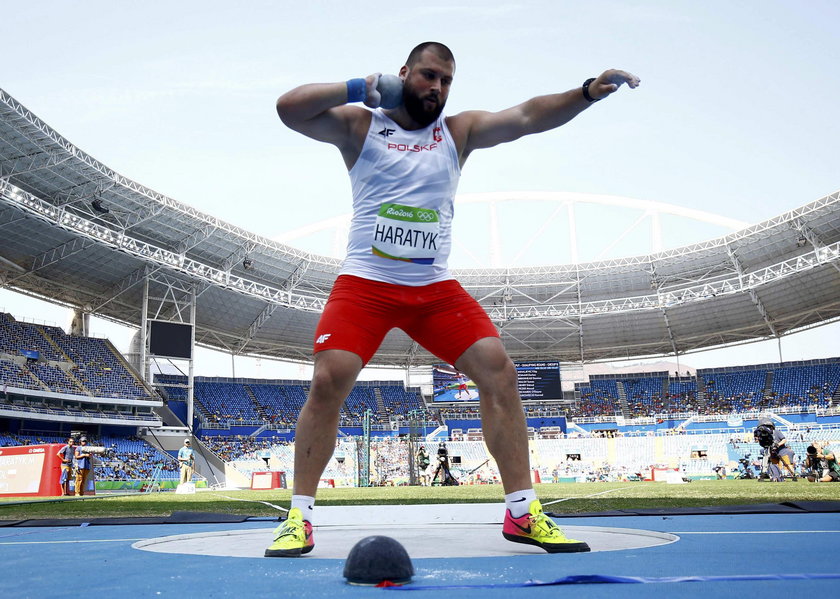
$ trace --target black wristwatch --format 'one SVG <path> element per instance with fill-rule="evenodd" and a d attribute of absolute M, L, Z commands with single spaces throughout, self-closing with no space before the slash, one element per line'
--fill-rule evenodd
<path fill-rule="evenodd" d="M 582 88 L 582 92 L 584 97 L 587 101 L 591 103 L 595 102 L 600 101 L 600 99 L 596 99 L 592 97 L 589 93 L 589 87 L 592 82 L 595 81 L 595 78 L 589 78 L 583 83 Z"/>

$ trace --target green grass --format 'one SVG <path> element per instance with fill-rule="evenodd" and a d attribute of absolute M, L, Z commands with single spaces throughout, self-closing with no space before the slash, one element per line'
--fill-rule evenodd
<path fill-rule="evenodd" d="M 752 480 L 704 480 L 680 485 L 646 482 L 620 483 L 568 483 L 536 485 L 538 495 L 544 504 L 559 499 L 565 500 L 546 507 L 547 511 L 570 513 L 594 512 L 621 509 L 717 506 L 795 501 L 840 500 L 840 485 L 810 483 L 806 481 L 777 483 L 759 482 Z M 191 511 L 266 516 L 276 516 L 281 512 L 258 501 L 264 501 L 287 508 L 291 494 L 289 490 L 267 491 L 245 491 L 198 492 L 194 495 L 176 495 L 172 492 L 129 496 L 107 496 L 78 500 L 44 501 L 38 498 L 4 498 L 0 503 L 0 520 L 16 520 L 42 518 L 77 518 L 166 516 L 178 511 Z M 503 502 L 503 491 L 499 485 L 450 487 L 392 487 L 321 489 L 318 493 L 318 505 L 378 505 Z M 227 497 L 247 500 L 238 502 Z"/>

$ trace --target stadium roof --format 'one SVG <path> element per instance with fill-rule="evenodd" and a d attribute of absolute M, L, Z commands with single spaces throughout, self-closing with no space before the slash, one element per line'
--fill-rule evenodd
<path fill-rule="evenodd" d="M 72 144 L 0 89 L 0 285 L 136 327 L 140 324 L 145 288 L 158 309 L 147 316 L 174 320 L 185 298 L 196 294 L 196 343 L 234 353 L 309 361 L 314 327 L 341 262 L 267 239 L 189 207 L 118 174 Z M 455 277 L 481 302 L 500 329 L 507 349 L 516 360 L 590 361 L 688 352 L 710 347 L 770 338 L 840 319 L 840 191 L 759 224 L 710 241 L 648 255 L 588 263 L 538 267 L 455 270 Z M 373 364 L 414 365 L 438 362 L 397 329 L 388 335 Z"/>

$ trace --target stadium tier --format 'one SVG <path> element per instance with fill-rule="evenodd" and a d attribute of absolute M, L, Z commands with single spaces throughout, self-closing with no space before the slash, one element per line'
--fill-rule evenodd
<path fill-rule="evenodd" d="M 615 476 L 662 462 L 662 455 L 654 456 L 649 441 L 630 442 L 623 439 L 689 435 L 695 444 L 710 445 L 700 437 L 717 435 L 713 451 L 706 447 L 694 451 L 700 456 L 689 459 L 688 441 L 665 441 L 666 445 L 686 459 L 683 469 L 708 473 L 725 456 L 723 435 L 749 438 L 758 409 L 773 408 L 791 427 L 820 430 L 837 414 L 837 396 L 840 391 L 840 359 L 703 370 L 692 376 L 661 372 L 592 377 L 588 383 L 577 385 L 575 399 L 544 402 L 528 401 L 524 404 L 531 442 L 562 442 L 559 450 L 575 456 L 575 443 L 581 444 L 589 465 L 554 464 L 542 475 L 594 479 Z M 271 381 L 252 379 L 197 378 L 195 382 L 195 403 L 201 440 L 223 460 L 247 475 L 267 468 L 265 459 L 278 460 L 270 466 L 291 471 L 295 421 L 308 392 L 308 381 Z M 366 410 L 372 411 L 371 434 L 382 444 L 410 433 L 411 411 L 422 411 L 421 428 L 423 437 L 444 431 L 434 438 L 464 443 L 465 459 L 486 459 L 478 402 L 425 403 L 418 389 L 406 388 L 399 382 L 358 382 L 342 408 L 340 423 L 343 436 L 336 451 L 342 459 L 331 461 L 326 478 L 349 481 L 354 470 L 350 465 L 359 447 L 341 445 L 362 434 L 361 419 Z M 592 470 L 592 462 L 608 458 L 598 453 L 606 445 L 594 443 L 594 439 L 617 440 L 632 465 Z M 170 406 L 185 399 L 186 377 L 158 376 L 158 382 L 182 387 L 167 387 Z M 382 459 L 378 465 L 386 477 L 397 476 Z M 483 472 L 484 480 L 493 480 L 494 472 Z"/>
<path fill-rule="evenodd" d="M 205 425 L 240 426 L 262 426 L 267 425 L 277 428 L 292 428 L 306 399 L 309 387 L 309 381 L 275 381 L 251 379 L 239 380 L 233 379 L 196 377 L 194 383 L 195 410 Z M 423 409 L 424 405 L 419 388 L 406 388 L 400 383 L 382 381 L 378 382 L 360 382 L 353 389 L 342 407 L 341 424 L 345 426 L 359 426 L 366 411 L 370 410 L 373 422 L 388 422 L 393 419 L 405 420 L 410 411 Z M 169 401 L 186 402 L 186 376 L 156 375 L 156 382 L 165 389 Z"/>
<path fill-rule="evenodd" d="M 633 374 L 618 376 L 594 375 L 587 384 L 576 384 L 574 400 L 543 402 L 529 401 L 524 404 L 531 427 L 556 426 L 554 422 L 546 423 L 544 419 L 560 416 L 577 419 L 622 417 L 626 420 L 699 415 L 746 413 L 768 409 L 786 411 L 825 409 L 838 404 L 840 392 L 840 358 L 809 362 L 761 365 L 736 368 L 700 370 L 696 376 L 673 376 L 666 372 Z M 292 429 L 308 392 L 309 381 L 277 381 L 196 377 L 194 390 L 196 414 L 206 427 L 218 429 L 234 426 L 244 426 Z M 480 411 L 477 403 L 460 402 L 446 405 L 425 404 L 418 388 L 405 388 L 401 382 L 358 382 L 342 406 L 340 426 L 360 426 L 365 410 L 372 412 L 372 422 L 383 426 L 395 422 L 406 427 L 410 411 L 423 410 L 427 420 L 445 423 L 456 422 L 455 428 L 467 429 L 480 427 Z M 166 388 L 168 399 L 183 402 L 186 398 L 186 376 L 158 375 L 157 382 Z"/>
<path fill-rule="evenodd" d="M 67 335 L 60 328 L 18 322 L 10 314 L 1 314 L 0 320 L 0 383 L 9 388 L 23 389 L 89 397 L 120 399 L 152 399 L 143 384 L 130 370 L 124 359 L 109 342 L 103 339 Z"/>
<path fill-rule="evenodd" d="M 679 414 L 722 414 L 752 412 L 757 410 L 824 409 L 840 404 L 840 360 L 834 359 L 698 370 L 696 377 L 677 376 L 672 378 L 668 373 L 639 373 L 613 377 L 605 375 L 593 376 L 588 384 L 576 384 L 576 403 L 567 411 L 570 417 L 583 417 L 619 415 L 627 418 L 650 417 Z"/>

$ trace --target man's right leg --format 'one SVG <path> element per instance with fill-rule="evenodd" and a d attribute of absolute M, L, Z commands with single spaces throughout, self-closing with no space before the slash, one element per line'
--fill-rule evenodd
<path fill-rule="evenodd" d="M 361 358 L 353 352 L 341 350 L 327 350 L 318 353 L 315 358 L 313 378 L 309 395 L 298 417 L 295 434 L 294 481 L 294 494 L 314 497 L 322 474 L 334 452 L 341 406 L 349 395 L 363 366 Z"/>
<path fill-rule="evenodd" d="M 314 499 L 321 476 L 334 452 L 341 406 L 350 393 L 363 366 L 362 360 L 356 353 L 335 349 L 316 353 L 313 377 L 308 398 L 299 415 L 295 433 L 295 446 L 293 504 L 285 522 L 275 530 L 275 541 L 265 552 L 265 557 L 297 557 L 312 550 L 314 546 L 311 524 L 301 509 L 293 505 L 296 497 L 308 497 Z"/>

